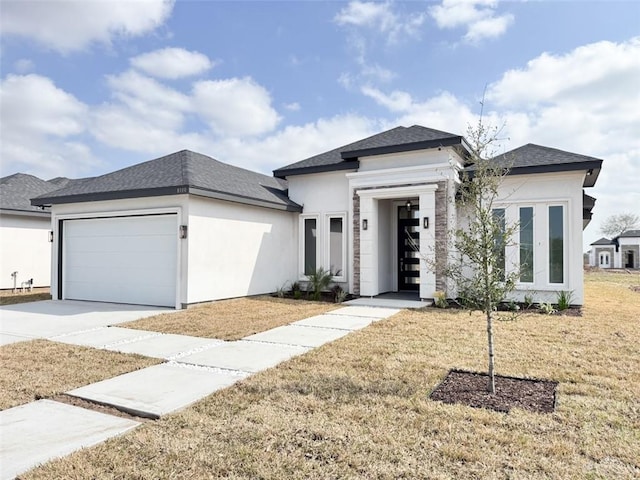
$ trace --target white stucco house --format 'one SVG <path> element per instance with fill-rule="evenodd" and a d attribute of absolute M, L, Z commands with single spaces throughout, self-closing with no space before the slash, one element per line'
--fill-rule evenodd
<path fill-rule="evenodd" d="M 335 272 L 334 281 L 356 295 L 375 296 L 385 292 L 407 291 L 422 299 L 432 299 L 435 291 L 448 289 L 445 278 L 430 269 L 406 239 L 409 234 L 425 256 L 447 255 L 445 233 L 459 223 L 454 196 L 463 170 L 468 167 L 468 145 L 462 136 L 418 126 L 398 127 L 275 170 L 272 177 L 224 164 L 210 157 L 186 150 L 87 180 L 32 199 L 33 206 L 50 206 L 53 235 L 51 285 L 54 298 L 134 303 L 182 308 L 199 302 L 271 292 L 288 282 L 302 281 L 319 266 Z M 573 290 L 576 305 L 583 302 L 582 231 L 593 204 L 582 190 L 594 185 L 603 162 L 599 159 L 530 144 L 509 153 L 515 160 L 504 184 L 502 208 L 507 219 L 521 223 L 518 245 L 505 251 L 505 257 L 526 265 L 514 296 L 532 293 L 538 301 L 553 301 L 558 290 Z"/>
<path fill-rule="evenodd" d="M 70 181 L 65 178 L 57 178 L 46 181 L 32 175 L 19 173 L 0 178 L 0 289 L 12 289 L 32 280 L 34 287 L 46 287 L 50 285 L 51 271 L 51 244 L 49 239 L 51 227 L 50 212 L 48 208 L 42 208 L 31 205 L 30 198 L 61 188 Z"/>
<path fill-rule="evenodd" d="M 636 269 L 640 268 L 640 230 L 630 230 L 610 240 L 606 238 L 602 238 L 591 244 L 591 248 L 589 252 L 589 265 L 593 267 L 606 268 L 615 268 Z"/>

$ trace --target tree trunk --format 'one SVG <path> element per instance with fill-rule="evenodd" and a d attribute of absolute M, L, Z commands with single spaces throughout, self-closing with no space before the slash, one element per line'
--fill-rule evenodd
<path fill-rule="evenodd" d="M 494 357 L 493 334 L 493 318 L 492 312 L 487 312 L 487 324 L 488 346 L 488 385 L 487 387 L 490 394 L 495 394 L 495 386 L 494 363 Z"/>

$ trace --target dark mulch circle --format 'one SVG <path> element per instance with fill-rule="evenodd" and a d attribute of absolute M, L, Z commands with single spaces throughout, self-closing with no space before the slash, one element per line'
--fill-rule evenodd
<path fill-rule="evenodd" d="M 511 408 L 516 407 L 539 413 L 549 413 L 555 411 L 556 401 L 556 389 L 558 382 L 545 380 L 520 378 L 495 375 L 496 394 L 491 394 L 487 392 L 488 374 L 456 370 L 451 370 L 442 382 L 430 394 L 431 399 L 450 404 L 457 403 L 466 405 L 476 408 L 484 408 L 502 412 L 509 412 Z"/>

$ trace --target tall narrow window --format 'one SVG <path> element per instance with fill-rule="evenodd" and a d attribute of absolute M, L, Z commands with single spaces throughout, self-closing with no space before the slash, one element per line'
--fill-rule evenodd
<path fill-rule="evenodd" d="M 533 207 L 521 207 L 519 211 L 519 223 L 520 237 L 519 242 L 520 282 L 531 283 L 534 281 L 533 274 L 534 249 L 533 240 Z"/>
<path fill-rule="evenodd" d="M 330 263 L 329 267 L 332 273 L 336 276 L 342 276 L 344 273 L 344 248 L 343 217 L 329 217 L 329 259 Z"/>
<path fill-rule="evenodd" d="M 306 218 L 304 221 L 304 274 L 309 275 L 315 272 L 317 267 L 317 218 Z"/>
<path fill-rule="evenodd" d="M 503 236 L 504 238 L 505 224 L 505 209 L 501 208 L 499 209 L 493 209 L 492 212 L 493 216 L 499 231 L 495 239 L 494 250 L 494 254 L 496 257 L 496 267 L 501 273 L 501 278 L 504 279 L 505 269 L 505 246 Z"/>
<path fill-rule="evenodd" d="M 549 206 L 549 283 L 564 283 L 564 237 L 563 210 L 563 206 Z"/>

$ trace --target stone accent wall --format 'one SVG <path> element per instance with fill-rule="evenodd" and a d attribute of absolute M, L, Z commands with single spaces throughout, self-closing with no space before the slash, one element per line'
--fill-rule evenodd
<path fill-rule="evenodd" d="M 609 266 L 604 268 L 614 268 L 614 257 L 613 248 L 597 248 L 596 246 L 595 253 L 595 266 L 600 267 L 600 253 L 609 253 Z"/>
<path fill-rule="evenodd" d="M 448 247 L 447 245 L 448 241 L 447 239 L 449 227 L 448 222 L 449 209 L 448 194 L 448 182 L 442 181 L 437 183 L 438 188 L 435 192 L 435 208 L 436 212 L 435 225 L 435 250 L 436 290 L 446 292 L 446 279 L 443 274 L 443 270 L 446 264 Z"/>

